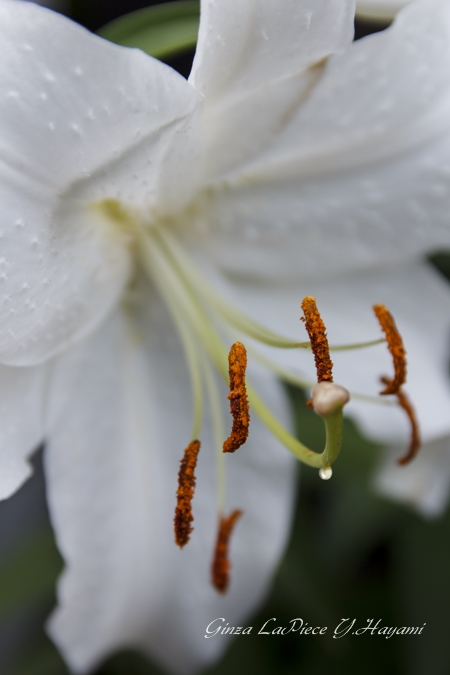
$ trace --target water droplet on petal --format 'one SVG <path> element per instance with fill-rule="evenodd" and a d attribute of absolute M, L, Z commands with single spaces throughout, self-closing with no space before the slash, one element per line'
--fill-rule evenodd
<path fill-rule="evenodd" d="M 332 468 L 328 466 L 329 467 L 322 467 L 319 471 L 319 475 L 322 480 L 329 480 L 332 476 Z"/>

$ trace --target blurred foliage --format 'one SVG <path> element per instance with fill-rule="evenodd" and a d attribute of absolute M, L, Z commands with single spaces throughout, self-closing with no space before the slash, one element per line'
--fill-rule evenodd
<path fill-rule="evenodd" d="M 439 251 L 429 256 L 429 260 L 438 271 L 448 280 L 450 280 L 450 253 L 445 251 Z"/>
<path fill-rule="evenodd" d="M 250 636 L 238 636 L 222 661 L 205 675 L 239 675 L 257 671 L 259 675 L 291 674 L 314 675 L 331 672 L 335 675 L 377 675 L 383 671 L 392 675 L 447 675 L 450 671 L 450 650 L 446 647 L 450 624 L 447 607 L 450 596 L 450 512 L 435 521 L 425 521 L 403 507 L 388 502 L 372 492 L 371 477 L 378 458 L 378 448 L 360 435 L 351 421 L 346 421 L 344 445 L 331 482 L 320 481 L 317 471 L 304 467 L 299 476 L 299 495 L 289 547 L 276 575 L 271 594 L 258 616 L 249 618 L 247 624 L 256 627 Z M 43 619 L 53 604 L 55 583 L 62 566 L 48 522 L 0 561 L 0 628 L 6 633 L 12 623 L 33 626 L 16 651 L 14 661 L 2 669 L 2 675 L 69 675 L 66 667 L 42 628 Z M 173 53 L 192 45 L 197 2 L 176 3 L 178 8 L 141 9 L 153 3 L 142 0 L 72 0 L 72 17 L 94 30 L 129 10 L 142 10 L 108 26 L 101 33 L 114 41 L 140 47 L 152 54 L 167 57 L 172 49 L 169 62 L 184 74 L 188 74 L 193 51 L 183 60 L 173 59 Z M 385 626 L 426 626 L 421 636 L 396 636 L 388 640 L 381 636 L 361 635 L 334 640 L 331 633 L 343 617 L 355 618 L 358 628 L 371 618 Z M 289 388 L 299 438 L 319 450 L 323 440 L 322 421 L 306 407 L 303 392 Z M 97 671 L 96 675 L 162 675 L 162 671 L 135 652 L 122 652 L 113 656 Z M 301 617 L 311 625 L 328 626 L 327 636 L 260 636 L 256 630 L 270 617 L 277 617 L 276 625 L 287 625 L 292 618 Z M 450 280 L 450 254 L 439 253 L 431 257 L 432 263 Z M 357 25 L 356 37 L 373 32 L 374 26 Z"/>
<path fill-rule="evenodd" d="M 47 526 L 24 542 L 0 564 L 0 623 L 6 619 L 12 612 L 17 612 L 34 604 L 39 603 L 53 593 L 55 577 L 62 571 L 62 562 L 55 548 L 53 535 L 51 529 Z"/>
<path fill-rule="evenodd" d="M 194 0 L 179 0 L 179 1 L 138 10 L 112 21 L 98 31 L 101 36 L 115 43 L 130 47 L 136 47 L 153 56 L 159 58 L 171 57 L 179 53 L 195 47 L 197 39 L 200 12 L 199 3 Z"/>

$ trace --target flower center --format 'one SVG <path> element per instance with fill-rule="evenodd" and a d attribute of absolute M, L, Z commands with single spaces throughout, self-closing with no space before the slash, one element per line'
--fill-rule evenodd
<path fill-rule="evenodd" d="M 324 358 L 323 341 L 319 331 L 308 331 L 311 341 L 298 342 L 276 333 L 250 318 L 217 292 L 205 277 L 199 272 L 166 223 L 157 223 L 142 211 L 125 205 L 114 199 L 106 199 L 92 205 L 97 209 L 127 236 L 139 264 L 158 289 L 171 315 L 183 346 L 191 378 L 194 408 L 192 440 L 199 439 L 202 422 L 204 390 L 207 389 L 217 439 L 222 435 L 218 445 L 222 451 L 223 435 L 219 400 L 214 413 L 213 400 L 219 399 L 215 384 L 214 369 L 227 383 L 228 379 L 228 352 L 227 341 L 236 342 L 246 336 L 252 339 L 249 355 L 264 365 L 283 380 L 304 388 L 311 388 L 315 383 L 280 367 L 257 349 L 257 343 L 285 349 L 313 349 L 318 370 L 318 380 L 329 379 L 331 375 L 320 376 L 320 368 L 325 373 L 330 371 L 331 360 Z M 301 461 L 318 469 L 328 467 L 338 455 L 335 448 L 331 456 L 327 448 L 321 454 L 311 451 L 285 429 L 268 408 L 250 383 L 247 389 L 250 406 L 272 433 Z M 356 349 L 378 344 L 384 339 L 379 339 L 368 342 L 330 347 L 336 350 Z M 320 315 L 313 316 L 305 310 L 306 325 L 320 322 Z"/>
<path fill-rule="evenodd" d="M 195 486 L 195 470 L 200 444 L 204 394 L 206 390 L 212 420 L 217 459 L 219 528 L 212 568 L 213 585 L 222 593 L 227 589 L 230 564 L 227 557 L 228 541 L 232 530 L 241 513 L 238 509 L 225 518 L 225 453 L 237 450 L 247 439 L 250 419 L 248 406 L 297 459 L 319 470 L 319 476 L 326 481 L 332 476 L 331 466 L 340 452 L 343 432 L 343 408 L 349 399 L 347 390 L 333 382 L 331 361 L 325 327 L 313 298 L 308 296 L 302 302 L 305 325 L 309 338 L 308 342 L 294 342 L 251 319 L 220 294 L 197 269 L 166 223 L 155 221 L 136 209 L 126 207 L 117 200 L 108 199 L 92 204 L 123 234 L 139 265 L 157 288 L 173 320 L 181 341 L 191 379 L 193 406 L 193 424 L 191 438 L 181 462 L 174 523 L 176 543 L 182 548 L 188 541 L 192 530 L 193 513 L 191 504 Z M 241 341 L 244 335 L 251 339 L 250 356 L 259 361 L 284 380 L 304 388 L 314 384 L 281 368 L 269 358 L 262 355 L 254 345 L 259 343 L 285 349 L 311 349 L 315 359 L 318 383 L 313 389 L 309 405 L 324 419 L 326 430 L 325 448 L 320 454 L 309 449 L 298 440 L 279 422 L 250 383 L 246 383 L 247 352 Z M 410 450 L 400 463 L 408 462 L 416 454 L 419 436 L 413 410 L 401 389 L 406 375 L 405 351 L 393 318 L 383 305 L 376 305 L 374 309 L 393 357 L 395 372 L 394 380 L 382 379 L 387 388 L 381 394 L 396 394 L 399 403 L 411 420 L 413 436 Z M 222 403 L 217 384 L 217 372 L 230 386 L 229 400 L 233 421 L 230 437 L 225 440 L 222 416 Z M 385 339 L 378 339 L 370 342 L 338 346 L 333 349 L 355 349 L 378 344 Z M 233 345 L 229 353 L 227 346 L 231 340 Z"/>

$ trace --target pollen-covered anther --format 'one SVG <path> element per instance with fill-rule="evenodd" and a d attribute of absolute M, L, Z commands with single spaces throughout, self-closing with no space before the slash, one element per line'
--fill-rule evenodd
<path fill-rule="evenodd" d="M 221 593 L 226 593 L 230 582 L 230 574 L 231 564 L 229 560 L 229 543 L 231 535 L 237 521 L 242 516 L 242 510 L 235 510 L 227 517 L 221 516 L 219 523 L 219 527 L 214 554 L 211 570 L 212 585 Z"/>
<path fill-rule="evenodd" d="M 347 389 L 341 386 L 331 382 L 322 381 L 315 386 L 312 391 L 312 396 L 311 400 L 313 409 L 321 416 L 326 417 L 342 409 L 346 403 L 350 400 L 350 395 Z"/>
<path fill-rule="evenodd" d="M 180 467 L 178 476 L 177 503 L 175 510 L 174 522 L 175 542 L 181 548 L 187 544 L 193 529 L 192 523 L 194 519 L 192 512 L 192 500 L 194 495 L 196 479 L 195 472 L 200 445 L 200 440 L 192 440 L 184 451 L 184 455 L 180 463 Z"/>
<path fill-rule="evenodd" d="M 247 354 L 244 346 L 241 342 L 236 342 L 231 346 L 228 359 L 229 363 L 229 375 L 230 391 L 228 395 L 230 402 L 230 409 L 233 420 L 232 428 L 230 436 L 223 442 L 223 452 L 233 453 L 247 440 L 250 420 L 249 407 L 246 388 L 245 375 L 247 363 Z"/>
<path fill-rule="evenodd" d="M 398 330 L 394 319 L 392 315 L 385 305 L 381 304 L 375 304 L 373 309 L 383 331 L 385 333 L 387 344 L 393 360 L 394 370 L 394 376 L 393 380 L 386 378 L 381 379 L 387 385 L 380 393 L 381 395 L 396 394 L 399 390 L 406 380 L 406 351 L 403 344 L 402 338 Z"/>
<path fill-rule="evenodd" d="M 411 429 L 411 437 L 408 449 L 405 455 L 398 459 L 398 464 L 405 465 L 414 459 L 421 446 L 421 441 L 419 427 L 414 408 L 406 395 L 400 387 L 396 393 L 399 404 L 406 413 L 410 423 Z M 383 377 L 380 379 L 386 385 L 390 382 L 389 378 Z"/>
<path fill-rule="evenodd" d="M 315 298 L 311 296 L 306 296 L 303 300 L 301 306 L 305 316 L 300 318 L 305 324 L 315 361 L 318 382 L 333 382 L 333 378 L 332 373 L 333 363 L 330 357 L 325 325 L 317 307 Z"/>

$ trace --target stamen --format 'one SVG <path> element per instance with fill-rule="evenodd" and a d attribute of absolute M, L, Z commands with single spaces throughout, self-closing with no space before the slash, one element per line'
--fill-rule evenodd
<path fill-rule="evenodd" d="M 205 308 L 189 283 L 180 273 L 179 269 L 170 260 L 154 233 L 150 230 L 141 239 L 139 250 L 144 268 L 157 287 L 176 323 L 176 317 L 182 317 L 195 333 L 199 343 L 205 350 L 222 378 L 227 382 L 226 353 L 225 346 L 210 319 Z M 333 421 L 325 420 L 327 428 L 327 442 L 323 453 L 317 453 L 311 450 L 292 435 L 279 421 L 253 388 L 247 384 L 248 396 L 252 409 L 271 432 L 296 458 L 310 466 L 320 469 L 325 464 L 335 461 L 339 452 L 342 422 L 338 415 Z"/>
<path fill-rule="evenodd" d="M 195 474 L 198 453 L 200 449 L 200 440 L 192 440 L 184 451 L 184 455 L 180 463 L 180 467 L 178 477 L 177 502 L 174 519 L 175 542 L 181 548 L 188 543 L 193 528 L 191 523 L 194 519 L 192 512 L 192 500 L 194 495 L 196 479 Z"/>
<path fill-rule="evenodd" d="M 305 322 L 305 326 L 308 333 L 315 361 L 318 382 L 326 381 L 333 382 L 332 371 L 333 365 L 329 353 L 329 347 L 324 323 L 317 308 L 315 298 L 311 296 L 306 296 L 303 300 L 301 306 L 305 316 L 300 319 Z"/>
<path fill-rule="evenodd" d="M 406 380 L 406 353 L 401 336 L 398 330 L 394 319 L 392 315 L 385 305 L 381 304 L 375 304 L 373 309 L 382 329 L 385 334 L 388 347 L 393 359 L 394 371 L 394 379 L 383 378 L 383 382 L 387 385 L 380 393 L 381 395 L 396 394 L 399 390 Z"/>
<path fill-rule="evenodd" d="M 225 593 L 229 585 L 231 564 L 228 557 L 229 542 L 232 532 L 237 521 L 242 514 L 242 511 L 237 509 L 232 512 L 228 518 L 221 516 L 219 523 L 219 528 L 211 570 L 213 586 L 221 593 Z"/>
<path fill-rule="evenodd" d="M 403 344 L 402 338 L 398 330 L 393 317 L 389 310 L 382 303 L 372 306 L 377 317 L 382 329 L 386 336 L 388 347 L 393 359 L 394 371 L 394 379 L 384 376 L 380 378 L 382 383 L 387 386 L 379 393 L 382 395 L 395 394 L 399 404 L 406 413 L 410 422 L 411 428 L 411 438 L 408 452 L 397 461 L 401 465 L 406 465 L 414 458 L 420 448 L 421 442 L 419 428 L 415 412 L 408 398 L 401 388 L 405 382 L 407 369 L 406 364 L 406 351 Z"/>
<path fill-rule="evenodd" d="M 404 466 L 413 460 L 419 450 L 421 445 L 421 441 L 419 427 L 413 406 L 404 392 L 399 388 L 396 394 L 399 404 L 406 413 L 410 422 L 411 428 L 411 438 L 409 448 L 405 455 L 398 459 L 398 464 Z M 388 385 L 391 381 L 386 377 L 382 377 L 381 380 L 384 384 Z"/>
<path fill-rule="evenodd" d="M 228 358 L 229 366 L 229 374 L 230 392 L 228 395 L 230 402 L 230 409 L 233 420 L 232 430 L 230 436 L 225 441 L 223 445 L 223 452 L 228 452 L 233 453 L 247 440 L 249 429 L 249 423 L 250 419 L 248 402 L 245 379 L 245 374 L 247 363 L 247 356 L 245 347 L 242 343 L 236 342 L 231 346 Z"/>

